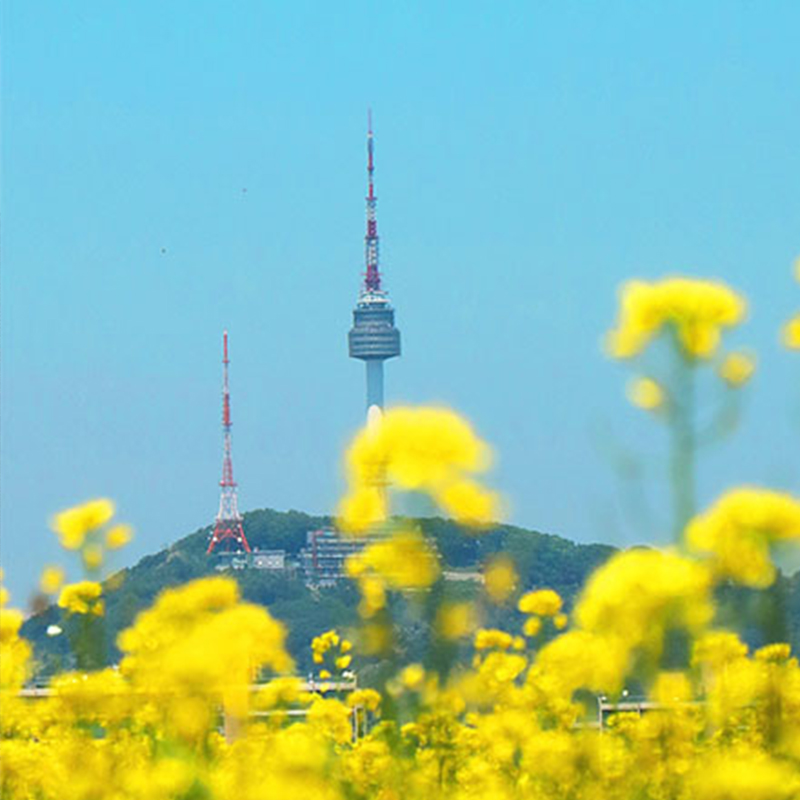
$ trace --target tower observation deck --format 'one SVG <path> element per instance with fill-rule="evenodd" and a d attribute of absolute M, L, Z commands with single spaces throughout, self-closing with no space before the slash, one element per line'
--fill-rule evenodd
<path fill-rule="evenodd" d="M 382 287 L 382 278 L 379 268 L 379 239 L 377 231 L 376 206 L 377 198 L 374 192 L 374 140 L 370 118 L 367 140 L 368 166 L 368 194 L 366 198 L 367 228 L 365 239 L 365 252 L 366 270 L 363 283 L 356 306 L 353 311 L 353 326 L 348 334 L 349 356 L 365 361 L 366 367 L 367 410 L 374 405 L 383 408 L 384 399 L 383 380 L 383 361 L 401 355 L 400 333 L 394 324 L 394 310 L 390 304 L 388 294 Z"/>

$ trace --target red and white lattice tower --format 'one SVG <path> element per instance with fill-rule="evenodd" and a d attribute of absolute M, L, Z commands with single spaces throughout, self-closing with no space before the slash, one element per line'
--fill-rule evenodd
<path fill-rule="evenodd" d="M 207 554 L 211 554 L 220 545 L 227 550 L 243 550 L 250 554 L 251 549 L 243 531 L 242 518 L 238 510 L 237 493 L 237 485 L 233 478 L 231 447 L 231 431 L 230 396 L 228 378 L 228 333 L 224 330 L 223 339 L 223 460 L 222 477 L 220 483 L 221 491 L 219 511 L 215 521 L 215 526 L 208 545 Z"/>

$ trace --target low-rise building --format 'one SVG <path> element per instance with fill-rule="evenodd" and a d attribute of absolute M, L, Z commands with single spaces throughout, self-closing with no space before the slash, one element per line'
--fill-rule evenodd
<path fill-rule="evenodd" d="M 307 585 L 320 586 L 332 586 L 345 577 L 345 561 L 351 555 L 361 551 L 369 539 L 344 535 L 333 529 L 320 529 L 307 532 L 306 546 L 300 550 L 299 561 L 300 570 Z"/>
<path fill-rule="evenodd" d="M 286 569 L 286 554 L 285 550 L 254 550 L 251 557 L 251 564 L 252 568 L 265 570 L 282 571 Z"/>

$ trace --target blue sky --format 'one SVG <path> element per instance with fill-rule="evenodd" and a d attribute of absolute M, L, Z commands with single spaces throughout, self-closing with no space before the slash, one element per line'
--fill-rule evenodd
<path fill-rule="evenodd" d="M 797 47 L 800 6 L 790 2 L 422 3 L 110 2 L 50 3 L 11 0 L 2 5 L 2 405 L 0 409 L 2 558 L 10 587 L 23 601 L 44 562 L 61 558 L 46 522 L 52 511 L 99 494 L 116 498 L 120 517 L 134 524 L 139 537 L 118 563 L 126 563 L 214 520 L 221 458 L 219 350 L 222 328 L 230 329 L 235 468 L 242 506 L 329 512 L 341 489 L 340 452 L 363 417 L 363 364 L 347 359 L 346 335 L 362 269 L 366 107 L 374 108 L 382 263 L 403 336 L 404 356 L 386 366 L 389 402 L 444 402 L 467 414 L 499 453 L 492 480 L 509 498 L 511 521 L 576 539 L 627 544 L 661 537 L 663 431 L 624 403 L 625 370 L 603 359 L 598 341 L 613 319 L 616 287 L 626 278 L 679 272 L 725 278 L 751 299 L 751 319 L 731 341 L 758 349 L 761 364 L 738 436 L 704 456 L 700 494 L 705 503 L 730 484 L 746 481 L 798 489 L 800 360 L 776 347 L 777 328 L 800 304 L 789 266 L 800 253 L 800 58 Z M 648 487 L 656 509 L 655 525 L 629 520 L 609 453 L 619 442 L 652 459 Z"/>

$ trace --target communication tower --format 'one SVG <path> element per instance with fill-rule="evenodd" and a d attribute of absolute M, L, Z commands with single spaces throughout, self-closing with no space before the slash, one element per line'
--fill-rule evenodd
<path fill-rule="evenodd" d="M 377 230 L 376 207 L 377 198 L 374 191 L 374 139 L 370 114 L 368 119 L 367 150 L 368 193 L 366 199 L 366 219 L 365 254 L 366 270 L 356 306 L 353 311 L 353 326 L 348 334 L 349 356 L 365 361 L 366 367 L 366 403 L 368 411 L 374 405 L 382 410 L 384 401 L 383 362 L 401 354 L 400 332 L 394 325 L 394 310 L 390 304 L 388 294 L 382 287 L 382 278 L 379 267 L 379 239 Z"/>
<path fill-rule="evenodd" d="M 231 430 L 230 397 L 228 378 L 228 331 L 223 332 L 223 412 L 222 416 L 223 432 L 223 465 L 220 483 L 221 490 L 219 511 L 215 521 L 215 526 L 208 545 L 207 554 L 211 554 L 218 547 L 227 551 L 236 550 L 250 553 L 251 549 L 243 531 L 242 518 L 238 510 L 237 485 L 233 477 L 231 446 Z"/>

